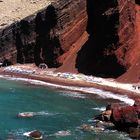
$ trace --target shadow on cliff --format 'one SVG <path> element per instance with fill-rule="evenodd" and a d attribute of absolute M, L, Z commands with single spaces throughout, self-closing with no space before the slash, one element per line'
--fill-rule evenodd
<path fill-rule="evenodd" d="M 31 27 L 29 22 L 25 20 L 21 20 L 18 24 L 18 27 L 13 27 L 13 36 L 15 36 L 15 43 L 17 51 L 17 63 L 30 63 L 34 62 L 33 53 L 34 53 L 33 50 L 33 46 L 34 46 L 31 42 L 30 40 L 31 36 Z"/>
<path fill-rule="evenodd" d="M 35 20 L 35 22 L 36 41 L 36 45 L 34 51 L 35 64 L 38 66 L 40 63 L 44 63 L 48 65 L 48 67 L 59 67 L 60 65 L 57 61 L 57 57 L 64 52 L 63 51 L 61 48 L 60 41 L 59 43 L 59 38 L 55 33 L 55 27 L 57 24 L 57 15 L 54 6 L 51 5 L 47 7 L 45 14 L 45 18 L 44 20 L 41 13 L 38 13 Z"/>
<path fill-rule="evenodd" d="M 140 5 L 140 0 L 135 0 L 136 4 Z"/>
<path fill-rule="evenodd" d="M 79 72 L 90 75 L 94 75 L 104 77 L 111 77 L 115 78 L 119 76 L 125 72 L 125 68 L 121 65 L 119 64 L 115 55 L 114 52 L 117 48 L 118 44 L 117 44 L 119 39 L 118 37 L 118 33 L 117 33 L 119 25 L 119 13 L 117 8 L 118 4 L 117 0 L 111 1 L 113 0 L 103 0 L 105 1 L 99 0 L 87 0 L 87 10 L 88 18 L 87 31 L 89 34 L 89 38 L 82 48 L 78 53 L 78 54 L 76 62 L 76 66 Z"/>
<path fill-rule="evenodd" d="M 49 5 L 44 13 L 43 12 L 39 12 L 36 16 L 35 20 L 33 23 L 25 19 L 20 21 L 14 28 L 13 26 L 13 36 L 14 36 L 17 53 L 17 63 L 31 63 L 35 62 L 35 63 L 38 67 L 40 63 L 44 63 L 47 64 L 48 67 L 58 67 L 61 65 L 57 62 L 57 58 L 63 53 L 63 51 L 60 44 L 59 37 L 56 33 L 55 28 L 57 24 L 57 16 L 55 8 L 53 5 Z"/>

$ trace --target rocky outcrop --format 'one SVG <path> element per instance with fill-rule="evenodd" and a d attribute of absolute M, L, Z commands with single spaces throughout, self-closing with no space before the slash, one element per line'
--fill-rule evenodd
<path fill-rule="evenodd" d="M 57 62 L 57 58 L 65 52 L 69 50 L 71 45 L 81 36 L 86 29 L 86 23 L 87 19 L 86 12 L 86 1 L 78 0 L 74 1 L 70 0 L 66 1 L 62 0 L 56 0 L 58 1 L 54 2 L 45 8 L 36 13 L 25 18 L 20 21 L 13 24 L 3 29 L 0 29 L 0 39 L 1 37 L 0 46 L 0 61 L 4 61 L 6 59 L 10 60 L 12 64 L 13 63 L 30 63 L 34 62 L 38 65 L 41 63 L 45 63 L 50 67 L 57 67 L 60 65 L 58 61 Z"/>
<path fill-rule="evenodd" d="M 118 107 L 114 107 L 112 110 L 111 121 L 114 123 L 118 130 L 122 130 L 129 131 L 129 128 L 132 127 L 137 128 L 138 124 L 138 115 L 139 111 L 137 114 L 136 108 L 133 106 L 129 106 L 121 107 L 121 105 L 118 105 Z"/>
<path fill-rule="evenodd" d="M 133 106 L 129 106 L 125 104 L 116 103 L 110 104 L 112 105 L 107 106 L 106 111 L 103 112 L 98 116 L 95 118 L 103 121 L 111 122 L 115 125 L 117 130 L 122 131 L 128 132 L 130 135 L 130 137 L 134 138 L 138 138 L 140 135 L 140 99 L 138 98 L 135 102 Z"/>

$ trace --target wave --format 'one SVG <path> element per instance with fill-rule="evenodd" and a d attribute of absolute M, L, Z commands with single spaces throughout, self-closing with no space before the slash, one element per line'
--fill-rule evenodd
<path fill-rule="evenodd" d="M 62 91 L 61 91 L 60 95 L 66 96 L 70 97 L 77 98 L 85 99 L 87 97 L 83 94 L 78 93 L 80 92 L 68 91 L 64 91 L 66 92 Z M 59 90 L 59 92 L 60 92 L 60 91 Z M 62 92 L 63 92 L 63 93 L 62 94 Z"/>
<path fill-rule="evenodd" d="M 71 135 L 71 131 L 69 130 L 63 131 L 65 130 L 60 130 L 62 131 L 59 131 L 53 134 L 52 136 L 67 136 Z"/>
<path fill-rule="evenodd" d="M 50 113 L 43 111 L 39 111 L 41 112 L 21 112 L 17 114 L 17 117 L 22 118 L 29 118 L 37 116 L 52 116 L 60 114 L 58 113 Z"/>
<path fill-rule="evenodd" d="M 129 135 L 127 134 L 121 133 L 123 134 L 120 134 L 118 138 L 124 140 L 133 140 L 127 136 Z"/>
<path fill-rule="evenodd" d="M 41 116 L 52 116 L 60 114 L 61 113 L 51 113 L 43 111 L 39 111 L 41 112 L 34 112 L 36 115 Z"/>
<path fill-rule="evenodd" d="M 32 84 L 43 85 L 45 86 L 58 88 L 65 89 L 72 91 L 83 92 L 92 94 L 100 96 L 102 98 L 107 99 L 105 98 L 110 99 L 114 99 L 119 100 L 127 104 L 132 105 L 134 104 L 134 100 L 130 98 L 125 95 L 113 94 L 113 93 L 108 91 L 104 91 L 100 89 L 85 87 L 69 86 L 55 84 L 49 83 L 43 81 L 30 79 L 26 78 L 19 78 L 11 77 L 7 75 L 7 76 L 0 75 L 0 79 L 1 78 L 12 80 L 24 81 L 28 82 Z"/>
<path fill-rule="evenodd" d="M 88 88 L 87 91 L 89 93 L 98 95 L 103 98 L 106 99 L 106 98 L 110 99 L 114 99 L 119 100 L 127 104 L 132 105 L 134 104 L 134 100 L 130 98 L 125 95 L 113 94 L 112 92 L 100 90 L 101 89 L 92 88 Z"/>
<path fill-rule="evenodd" d="M 92 108 L 93 110 L 104 111 L 106 110 L 106 107 L 95 107 L 97 108 Z"/>

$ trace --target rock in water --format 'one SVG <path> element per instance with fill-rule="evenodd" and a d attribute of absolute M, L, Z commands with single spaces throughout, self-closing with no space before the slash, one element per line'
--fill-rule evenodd
<path fill-rule="evenodd" d="M 112 109 L 112 113 L 111 120 L 115 125 L 117 128 L 117 129 L 122 130 L 128 131 L 129 127 L 137 127 L 138 125 L 138 115 L 136 111 L 134 106 L 128 106 L 124 107 L 121 107 Z"/>
<path fill-rule="evenodd" d="M 40 131 L 36 130 L 30 133 L 30 137 L 34 138 L 35 139 L 42 140 L 42 133 Z"/>
<path fill-rule="evenodd" d="M 24 133 L 23 135 L 29 137 L 33 138 L 35 140 L 43 140 L 43 137 L 41 132 L 37 130 L 35 130 L 33 131 Z"/>
<path fill-rule="evenodd" d="M 140 100 L 139 98 L 135 101 L 134 105 L 130 106 L 125 104 L 117 103 L 114 104 L 114 103 L 108 106 L 107 105 L 106 111 L 103 112 L 96 117 L 95 118 L 99 120 L 110 122 L 111 122 L 115 125 L 118 130 L 127 132 L 128 134 L 129 132 L 130 137 L 135 138 L 140 138 Z"/>

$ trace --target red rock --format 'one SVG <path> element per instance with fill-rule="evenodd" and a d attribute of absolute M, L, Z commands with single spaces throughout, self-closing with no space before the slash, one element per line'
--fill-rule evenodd
<path fill-rule="evenodd" d="M 119 105 L 121 106 L 112 108 L 112 113 L 111 120 L 115 125 L 117 128 L 117 129 L 122 130 L 128 131 L 129 129 L 129 127 L 137 127 L 138 125 L 138 109 L 136 110 L 137 109 L 133 106 L 123 106 Z"/>
<path fill-rule="evenodd" d="M 112 109 L 112 118 L 114 122 L 129 123 L 138 123 L 138 117 L 137 113 L 135 109 L 135 107 L 131 106 L 125 106 L 127 107 L 117 108 Z"/>

